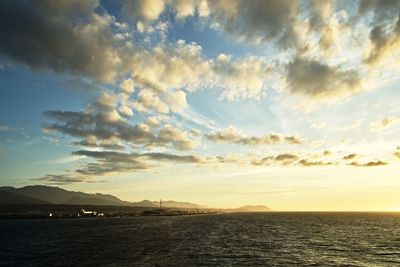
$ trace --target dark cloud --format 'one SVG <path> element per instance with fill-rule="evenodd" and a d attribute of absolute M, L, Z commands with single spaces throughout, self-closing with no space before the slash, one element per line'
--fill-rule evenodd
<path fill-rule="evenodd" d="M 361 0 L 359 6 L 359 12 L 362 16 L 363 15 L 367 12 L 372 12 L 374 17 L 374 23 L 379 23 L 386 20 L 390 20 L 400 15 L 400 1 L 398 0 Z"/>
<path fill-rule="evenodd" d="M 366 15 L 367 13 L 371 13 L 373 17 L 371 24 L 372 28 L 370 32 L 370 40 L 372 44 L 372 48 L 368 53 L 367 57 L 365 59 L 365 63 L 370 64 L 376 64 L 382 61 L 383 57 L 389 57 L 400 48 L 400 0 L 361 0 L 359 6 L 359 11 L 360 15 Z"/>
<path fill-rule="evenodd" d="M 382 166 L 387 165 L 387 162 L 386 162 L 379 160 L 374 160 L 376 161 L 372 161 L 365 163 L 360 163 L 355 161 L 350 163 L 349 164 L 349 165 L 359 167 L 369 167 Z"/>
<path fill-rule="evenodd" d="M 283 166 L 290 165 L 297 165 L 305 167 L 322 166 L 327 166 L 337 164 L 333 162 L 316 161 L 309 159 L 304 158 L 300 160 L 299 161 L 300 156 L 295 154 L 289 153 L 284 153 L 276 156 L 268 156 L 263 158 L 259 160 L 255 160 L 251 161 L 252 165 L 260 166 L 264 165 L 268 166 L 269 165 L 279 165 Z"/>
<path fill-rule="evenodd" d="M 113 40 L 109 25 L 112 21 L 111 17 L 96 15 L 95 10 L 98 6 L 98 0 L 81 1 L 77 0 L 66 1 L 60 0 L 40 0 L 36 1 L 23 0 L 19 1 L 0 1 L 0 53 L 14 60 L 27 65 L 35 69 L 49 69 L 58 72 L 65 72 L 92 76 L 102 81 L 111 81 L 116 75 L 115 70 L 119 57 L 115 51 L 111 42 Z"/>
<path fill-rule="evenodd" d="M 371 30 L 370 35 L 370 40 L 372 44 L 372 48 L 369 53 L 365 60 L 366 64 L 374 64 L 378 63 L 385 57 L 390 56 L 398 50 L 400 46 L 400 14 L 398 19 L 395 25 L 391 30 L 386 29 L 381 25 L 376 26 Z"/>
<path fill-rule="evenodd" d="M 80 150 L 73 152 L 73 155 L 85 156 L 96 160 L 96 162 L 84 164 L 81 168 L 74 171 L 80 174 L 87 176 L 99 176 L 111 173 L 131 172 L 145 170 L 158 166 L 160 162 L 183 163 L 204 163 L 201 159 L 192 155 L 180 155 L 165 153 L 129 153 L 110 151 L 102 151 Z"/>
<path fill-rule="evenodd" d="M 292 93 L 298 93 L 316 98 L 322 98 L 333 97 L 343 95 L 351 95 L 356 93 L 360 90 L 361 78 L 357 71 L 353 70 L 343 70 L 339 67 L 331 66 L 325 64 L 317 61 L 304 59 L 297 56 L 287 67 L 287 71 L 286 82 L 288 83 L 289 89 Z"/>
<path fill-rule="evenodd" d="M 276 156 L 268 156 L 263 158 L 259 160 L 254 160 L 251 162 L 252 164 L 257 166 L 268 165 L 277 165 L 275 164 L 282 165 L 289 165 L 297 161 L 299 157 L 298 155 L 288 153 L 284 153 Z"/>
<path fill-rule="evenodd" d="M 326 150 L 324 151 L 323 152 L 323 156 L 329 156 L 333 154 L 331 151 L 327 150 Z"/>
<path fill-rule="evenodd" d="M 229 127 L 220 131 L 216 131 L 208 134 L 205 134 L 205 138 L 213 142 L 222 143 L 231 143 L 250 146 L 260 145 L 275 144 L 303 144 L 303 140 L 295 136 L 289 135 L 284 136 L 280 134 L 266 134 L 262 136 L 246 136 L 242 134 L 239 130 L 233 127 Z"/>
<path fill-rule="evenodd" d="M 72 145 L 78 146 L 82 146 L 92 148 L 101 148 L 113 150 L 121 150 L 125 149 L 125 146 L 118 144 L 110 144 L 99 142 L 93 142 L 89 140 L 80 140 L 82 141 L 78 141 L 72 142 Z"/>
<path fill-rule="evenodd" d="M 327 166 L 335 164 L 332 162 L 314 161 L 311 161 L 307 159 L 303 159 L 299 161 L 298 164 L 305 167 L 322 166 Z"/>
<path fill-rule="evenodd" d="M 293 154 L 289 154 L 288 153 L 284 154 L 281 154 L 275 157 L 275 160 L 280 161 L 294 161 L 298 159 L 298 156 Z"/>
<path fill-rule="evenodd" d="M 223 158 L 220 160 L 214 157 L 207 157 L 203 158 L 193 155 L 183 155 L 168 153 L 156 153 L 152 152 L 148 153 L 132 153 L 112 151 L 79 150 L 72 152 L 72 155 L 83 156 L 87 157 L 83 162 L 80 167 L 66 174 L 56 175 L 51 174 L 39 178 L 33 179 L 35 180 L 65 184 L 79 182 L 97 182 L 92 178 L 96 178 L 99 176 L 121 173 L 129 173 L 148 170 L 160 166 L 162 162 L 168 163 L 189 164 L 199 164 L 220 163 Z"/>
<path fill-rule="evenodd" d="M 58 184 L 67 184 L 80 182 L 84 182 L 84 177 L 81 177 L 64 174 L 58 175 L 49 174 L 39 178 L 35 178 L 31 180 L 33 180 L 51 183 Z"/>
<path fill-rule="evenodd" d="M 273 144 L 302 144 L 303 142 L 298 137 L 292 136 L 284 136 L 276 134 L 269 134 L 259 137 L 255 136 L 249 137 L 242 137 L 233 142 L 239 144 L 252 146 L 252 145 Z"/>
<path fill-rule="evenodd" d="M 74 171 L 80 174 L 86 176 L 99 176 L 111 173 L 129 172 L 148 169 L 152 166 L 146 162 L 139 157 L 138 154 L 130 154 L 121 152 L 109 151 L 101 151 L 79 150 L 72 153 L 74 155 L 84 156 L 96 159 L 94 163 L 90 162 L 85 164 L 80 168 Z"/>
<path fill-rule="evenodd" d="M 74 155 L 86 156 L 94 158 L 107 160 L 109 162 L 116 162 L 139 163 L 141 159 L 144 159 L 156 161 L 168 161 L 182 163 L 199 163 L 203 161 L 199 158 L 192 155 L 180 155 L 164 153 L 127 153 L 111 151 L 101 151 L 81 150 L 73 152 L 73 156 Z"/>
<path fill-rule="evenodd" d="M 358 155 L 353 153 L 351 154 L 349 154 L 343 157 L 343 159 L 347 160 L 351 160 L 356 158 L 357 156 L 358 158 Z"/>
<path fill-rule="evenodd" d="M 248 41 L 257 42 L 269 40 L 277 40 L 286 47 L 294 45 L 297 41 L 297 37 L 294 28 L 294 23 L 297 12 L 297 2 L 289 0 L 274 1 L 274 0 L 232 1 L 229 4 L 222 0 L 220 1 L 210 1 L 208 2 L 213 20 L 222 26 L 226 32 L 242 38 Z"/>
<path fill-rule="evenodd" d="M 109 108 L 103 107 L 103 111 L 94 111 L 90 109 L 82 112 L 60 111 L 47 111 L 43 114 L 47 117 L 56 121 L 55 123 L 50 123 L 44 126 L 45 131 L 53 131 L 68 135 L 75 137 L 83 138 L 84 139 L 73 143 L 89 147 L 98 147 L 118 149 L 123 147 L 117 142 L 127 142 L 136 145 L 164 147 L 174 148 L 180 150 L 191 150 L 197 143 L 190 138 L 186 132 L 168 125 L 163 126 L 161 129 L 157 130 L 150 129 L 147 125 L 143 124 L 132 125 L 126 120 L 117 117 L 117 113 L 110 106 Z M 99 102 L 95 105 L 101 105 Z"/>

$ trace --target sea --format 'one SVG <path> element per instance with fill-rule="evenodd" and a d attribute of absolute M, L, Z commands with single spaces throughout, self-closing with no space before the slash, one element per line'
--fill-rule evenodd
<path fill-rule="evenodd" d="M 355 213 L 287 212 L 270 212 L 268 213 L 239 213 L 186 216 L 159 216 L 120 218 L 35 219 L 27 220 L 0 220 L 0 266 L 400 266 L 400 213 Z"/>

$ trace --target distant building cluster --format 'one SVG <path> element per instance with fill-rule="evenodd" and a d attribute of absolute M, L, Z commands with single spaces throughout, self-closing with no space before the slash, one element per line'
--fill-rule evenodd
<path fill-rule="evenodd" d="M 84 209 L 81 209 L 78 214 L 78 217 L 103 217 L 104 215 L 104 213 L 99 213 L 96 211 L 88 211 Z"/>

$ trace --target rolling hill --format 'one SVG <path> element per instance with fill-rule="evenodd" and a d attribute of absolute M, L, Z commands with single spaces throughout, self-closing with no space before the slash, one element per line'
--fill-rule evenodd
<path fill-rule="evenodd" d="M 29 197 L 20 195 L 10 192 L 4 191 L 0 191 L 0 203 L 1 205 L 18 204 L 28 205 L 49 204 L 48 202 L 34 198 Z"/>
<path fill-rule="evenodd" d="M 121 206 L 144 207 L 155 208 L 159 207 L 159 202 L 157 201 L 144 200 L 139 202 L 132 202 L 124 201 L 112 195 L 96 193 L 92 194 L 80 192 L 70 191 L 57 187 L 38 185 L 28 186 L 20 188 L 8 187 L 0 187 L 0 204 L 46 204 L 69 205 L 84 205 Z M 168 208 L 192 209 L 197 206 L 191 203 L 185 202 L 179 202 L 169 200 L 171 201 L 163 201 L 163 207 Z"/>

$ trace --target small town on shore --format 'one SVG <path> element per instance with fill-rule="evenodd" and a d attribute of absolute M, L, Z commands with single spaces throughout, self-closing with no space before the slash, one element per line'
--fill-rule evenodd
<path fill-rule="evenodd" d="M 87 206 L 83 208 L 77 205 L 72 206 L 66 205 L 54 205 L 50 206 L 44 205 L 31 205 L 27 206 L 11 205 L 7 207 L 2 207 L 0 214 L 0 219 L 51 219 L 74 218 L 111 218 L 149 216 L 186 216 L 221 213 L 221 210 L 211 210 L 199 209 L 195 207 L 192 209 L 182 209 L 164 208 L 162 205 L 162 201 L 160 199 L 159 208 L 151 209 L 144 207 L 124 207 L 102 206 Z"/>

